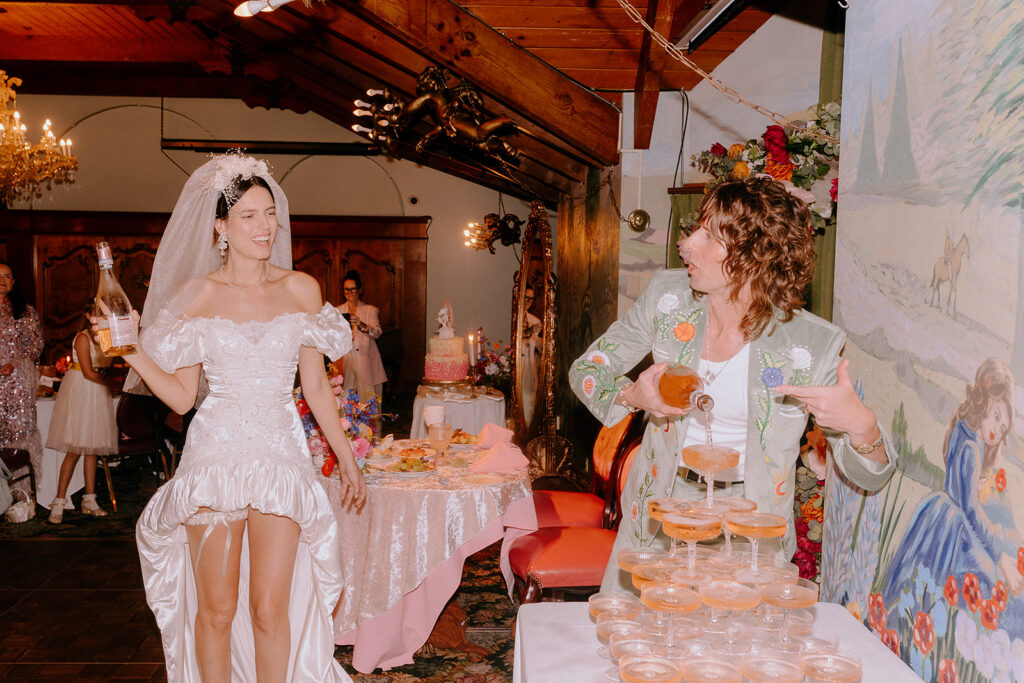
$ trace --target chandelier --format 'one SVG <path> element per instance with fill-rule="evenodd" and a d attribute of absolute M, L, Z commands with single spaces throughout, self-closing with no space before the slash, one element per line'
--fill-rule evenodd
<path fill-rule="evenodd" d="M 22 85 L 20 79 L 7 76 L 6 72 L 0 69 L 0 204 L 9 207 L 13 202 L 42 196 L 44 190 L 52 189 L 53 184 L 74 183 L 74 174 L 78 167 L 78 160 L 72 153 L 72 144 L 70 139 L 57 140 L 50 128 L 51 122 L 46 119 L 41 140 L 33 145 L 27 140 L 26 127 L 20 120 L 20 113 L 16 111 L 16 97 L 13 87 Z"/>

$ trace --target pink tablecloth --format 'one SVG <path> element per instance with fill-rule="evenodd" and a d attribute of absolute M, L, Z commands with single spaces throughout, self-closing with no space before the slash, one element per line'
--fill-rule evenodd
<path fill-rule="evenodd" d="M 502 538 L 501 569 L 511 592 L 512 578 L 507 558 L 508 543 L 538 527 L 527 473 L 481 475 L 463 467 L 439 467 L 436 474 L 419 478 L 403 478 L 382 474 L 369 476 L 368 501 L 361 512 L 339 512 L 340 536 L 345 547 L 344 570 L 349 583 L 334 615 L 337 644 L 354 644 L 353 665 L 361 673 L 412 663 L 414 653 L 425 643 L 440 613 L 460 583 L 464 558 Z M 454 453 L 472 461 L 473 452 Z M 337 490 L 329 485 L 328 494 L 336 500 Z"/>

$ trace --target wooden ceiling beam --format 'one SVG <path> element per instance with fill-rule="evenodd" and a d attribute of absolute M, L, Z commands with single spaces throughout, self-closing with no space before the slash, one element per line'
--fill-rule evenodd
<path fill-rule="evenodd" d="M 117 62 L 179 62 L 183 63 L 223 61 L 225 55 L 221 49 L 207 41 L 197 40 L 141 38 L 136 40 L 111 40 L 96 38 L 76 38 L 72 40 L 59 36 L 53 36 L 28 34 L 23 36 L 5 34 L 0 42 L 0 60 L 7 61 L 25 60 L 42 61 Z"/>
<path fill-rule="evenodd" d="M 664 48 L 656 43 L 649 32 L 645 30 L 637 63 L 637 71 L 634 89 L 633 149 L 648 149 L 652 138 L 654 121 L 660 92 L 662 85 L 662 76 L 668 56 Z M 656 33 L 662 36 L 670 35 L 671 26 L 678 6 L 678 0 L 650 0 L 647 9 L 646 21 Z"/>
<path fill-rule="evenodd" d="M 341 7 L 400 40 L 432 60 L 449 68 L 510 109 L 543 122 L 545 127 L 593 160 L 592 165 L 599 167 L 609 166 L 617 162 L 618 111 L 610 104 L 519 47 L 477 18 L 448 0 L 376 0 L 366 4 L 342 3 Z"/>

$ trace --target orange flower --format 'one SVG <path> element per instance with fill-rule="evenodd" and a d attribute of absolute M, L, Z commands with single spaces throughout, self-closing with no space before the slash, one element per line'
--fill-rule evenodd
<path fill-rule="evenodd" d="M 631 517 L 633 521 L 637 520 L 639 513 L 639 508 L 636 502 L 633 502 L 631 509 Z"/>
<path fill-rule="evenodd" d="M 782 181 L 791 181 L 794 169 L 796 168 L 795 164 L 789 163 L 778 163 L 774 161 L 769 157 L 765 163 L 764 172 L 770 175 L 777 180 Z"/>
<path fill-rule="evenodd" d="M 914 642 L 920 650 L 923 655 L 927 656 L 935 644 L 935 637 L 933 627 L 933 622 L 931 616 L 918 610 L 915 620 L 913 635 Z"/>
<path fill-rule="evenodd" d="M 981 621 L 982 625 L 989 629 L 994 631 L 998 628 L 999 616 L 999 611 L 998 606 L 995 600 L 990 599 L 982 601 L 981 612 Z"/>
<path fill-rule="evenodd" d="M 939 683 L 960 683 L 956 664 L 954 660 L 950 659 L 941 660 L 938 668 L 939 678 Z"/>
<path fill-rule="evenodd" d="M 814 520 L 820 523 L 823 523 L 823 508 L 814 506 L 815 500 L 819 498 L 821 494 L 817 494 L 801 506 L 801 514 L 805 519 Z"/>
<path fill-rule="evenodd" d="M 887 629 L 881 633 L 880 638 L 883 644 L 887 646 L 890 650 L 898 656 L 899 654 L 899 637 L 894 629 Z"/>
<path fill-rule="evenodd" d="M 1024 547 L 1019 547 L 1017 555 L 1017 568 L 1019 573 L 1024 575 Z"/>
<path fill-rule="evenodd" d="M 964 575 L 962 593 L 968 607 L 972 612 L 976 612 L 980 606 L 983 598 L 978 579 L 976 575 L 972 573 L 968 573 Z"/>
<path fill-rule="evenodd" d="M 869 594 L 868 601 L 868 623 L 871 628 L 876 631 L 884 634 L 886 627 L 886 613 L 883 599 L 880 593 Z"/>
<path fill-rule="evenodd" d="M 687 322 L 681 322 L 675 326 L 673 333 L 677 340 L 684 343 L 689 341 L 694 337 L 695 329 L 691 323 Z"/>
<path fill-rule="evenodd" d="M 959 599 L 959 588 L 955 577 L 950 574 L 947 579 L 944 589 L 944 594 L 950 606 L 957 606 Z"/>
<path fill-rule="evenodd" d="M 996 604 L 1000 612 L 1005 611 L 1008 594 L 1005 584 L 1001 581 L 997 581 L 991 592 L 991 598 Z"/>
<path fill-rule="evenodd" d="M 741 143 L 735 143 L 729 147 L 728 154 L 729 158 L 734 160 L 740 158 L 745 148 Z"/>
<path fill-rule="evenodd" d="M 995 480 L 998 492 L 1002 492 L 1006 489 L 1007 483 L 1005 470 L 1001 467 L 997 472 Z"/>
<path fill-rule="evenodd" d="M 745 178 L 749 177 L 750 173 L 749 167 L 746 162 L 738 161 L 734 166 L 732 170 L 732 175 L 738 178 Z"/>

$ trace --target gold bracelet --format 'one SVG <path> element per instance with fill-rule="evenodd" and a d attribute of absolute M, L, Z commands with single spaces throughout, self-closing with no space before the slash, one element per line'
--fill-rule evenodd
<path fill-rule="evenodd" d="M 879 437 L 873 443 L 858 446 L 853 444 L 852 439 L 850 442 L 851 447 L 858 453 L 862 455 L 866 455 L 871 453 L 878 449 L 883 444 L 883 438 L 880 431 Z"/>

